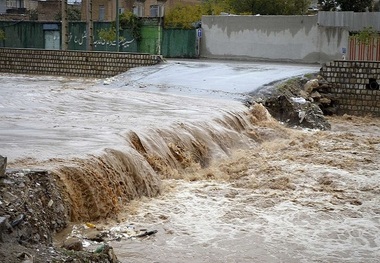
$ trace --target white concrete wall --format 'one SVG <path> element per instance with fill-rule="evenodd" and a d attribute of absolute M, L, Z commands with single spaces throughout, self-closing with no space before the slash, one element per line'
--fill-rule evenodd
<path fill-rule="evenodd" d="M 301 62 L 312 63 L 321 63 L 332 60 L 342 58 L 342 48 L 348 48 L 348 31 L 343 29 L 329 28 L 322 28 L 317 25 L 317 16 L 203 16 L 202 21 L 203 33 L 201 43 L 201 56 L 209 58 L 246 59 Z"/>

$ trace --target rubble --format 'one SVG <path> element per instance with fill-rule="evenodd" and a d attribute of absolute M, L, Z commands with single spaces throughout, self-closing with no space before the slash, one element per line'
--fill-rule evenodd
<path fill-rule="evenodd" d="M 290 126 L 324 130 L 328 130 L 332 127 L 325 118 L 324 115 L 333 115 L 336 111 L 336 99 L 329 92 L 329 88 L 333 87 L 320 77 L 308 80 L 300 78 L 296 79 L 292 79 L 274 86 L 270 94 L 266 93 L 263 98 L 259 91 L 257 94 L 253 94 L 254 100 L 257 103 L 261 103 L 266 107 L 273 117 Z"/>
<path fill-rule="evenodd" d="M 70 238 L 66 240 L 65 241 L 62 247 L 68 250 L 81 251 L 83 250 L 83 245 L 81 240 L 77 238 Z"/>

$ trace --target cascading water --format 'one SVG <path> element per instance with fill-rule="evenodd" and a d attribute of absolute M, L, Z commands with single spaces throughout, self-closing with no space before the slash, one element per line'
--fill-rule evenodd
<path fill-rule="evenodd" d="M 72 221 L 84 221 L 115 217 L 127 202 L 142 196 L 153 197 L 161 192 L 161 179 L 183 179 L 190 174 L 195 174 L 209 166 L 211 161 L 228 156 L 233 149 L 242 148 L 249 148 L 255 145 L 255 141 L 248 131 L 252 131 L 254 127 L 251 122 L 248 112 L 230 113 L 224 119 L 220 119 L 196 126 L 182 123 L 167 129 L 151 131 L 147 134 L 139 135 L 132 131 L 125 134 L 125 147 L 118 149 L 107 148 L 100 156 L 93 155 L 85 159 L 75 158 L 53 170 L 63 184 L 70 203 L 70 217 Z"/>

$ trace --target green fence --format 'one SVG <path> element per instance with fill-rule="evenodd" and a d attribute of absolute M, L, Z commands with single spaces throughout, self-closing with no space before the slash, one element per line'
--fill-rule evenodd
<path fill-rule="evenodd" d="M 151 54 L 172 58 L 180 57 L 193 58 L 197 58 L 197 38 L 195 29 L 190 30 L 178 29 L 163 29 L 162 24 L 162 19 L 158 18 L 153 19 L 151 18 L 142 20 L 141 33 L 141 39 L 135 40 L 130 29 L 124 29 L 119 32 L 121 37 L 119 51 L 122 52 L 135 52 Z M 5 31 L 5 39 L 0 41 L 0 47 L 21 48 L 50 49 L 61 49 L 61 23 L 57 22 L 21 21 L 16 22 L 12 21 L 0 21 L 0 30 Z M 68 49 L 85 51 L 87 47 L 86 22 L 69 22 L 68 35 Z M 93 51 L 116 51 L 116 41 L 111 42 L 107 42 L 99 38 L 99 31 L 102 29 L 108 29 L 114 25 L 110 22 L 94 22 L 93 27 Z"/>
<path fill-rule="evenodd" d="M 34 22 L 33 23 L 20 21 L 16 22 L 6 21 L 0 21 L 0 29 L 5 32 L 5 39 L 0 41 L 0 46 L 4 47 L 19 48 L 33 48 L 44 49 L 44 37 L 43 24 Z"/>
<path fill-rule="evenodd" d="M 193 58 L 197 57 L 197 34 L 195 29 L 191 29 L 187 30 L 183 29 L 163 29 L 162 52 L 162 56 L 170 58 L 178 58 L 180 57 Z"/>

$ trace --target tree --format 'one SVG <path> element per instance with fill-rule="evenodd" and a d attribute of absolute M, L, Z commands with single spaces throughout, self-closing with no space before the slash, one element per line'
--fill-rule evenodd
<path fill-rule="evenodd" d="M 374 0 L 337 0 L 336 2 L 338 3 L 342 11 L 348 11 L 361 12 L 365 12 L 367 9 L 371 10 L 373 5 Z"/>
<path fill-rule="evenodd" d="M 309 6 L 311 2 L 310 0 L 228 0 L 232 10 L 238 14 L 251 14 L 274 15 L 295 15 L 304 14 Z"/>
<path fill-rule="evenodd" d="M 164 21 L 165 27 L 178 28 L 189 29 L 194 27 L 194 23 L 200 21 L 203 13 L 202 10 L 202 6 L 200 5 L 187 5 L 179 4 L 174 7 L 170 9 L 169 10 L 165 16 L 165 20 Z"/>
<path fill-rule="evenodd" d="M 2 43 L 3 48 L 5 45 L 5 38 L 6 40 L 5 31 L 1 29 L 0 30 L 0 40 Z"/>
<path fill-rule="evenodd" d="M 318 4 L 320 5 L 322 11 L 334 11 L 336 10 L 337 2 L 334 0 L 318 0 Z"/>
<path fill-rule="evenodd" d="M 123 29 L 130 29 L 132 32 L 133 37 L 137 40 L 137 41 L 141 39 L 141 21 L 136 15 L 129 11 L 128 11 L 119 15 L 119 17 L 120 27 Z"/>
<path fill-rule="evenodd" d="M 230 4 L 230 0 L 203 0 L 201 4 L 193 5 L 178 4 L 173 7 L 167 11 L 164 21 L 165 27 L 178 28 L 190 29 L 191 28 L 197 27 L 199 21 L 201 21 L 202 15 L 219 15 L 223 12 L 229 13 L 231 10 Z"/>
<path fill-rule="evenodd" d="M 0 40 L 5 40 L 6 38 L 5 39 L 5 34 L 4 30 L 0 29 Z"/>
<path fill-rule="evenodd" d="M 230 7 L 229 0 L 203 0 L 202 3 L 201 8 L 202 6 L 202 14 L 205 15 L 218 15 L 222 13 L 222 12 L 229 13 L 231 8 Z"/>
<path fill-rule="evenodd" d="M 376 2 L 374 5 L 373 11 L 375 12 L 379 12 L 380 10 L 380 2 Z"/>
<path fill-rule="evenodd" d="M 115 27 L 111 27 L 107 29 L 105 29 L 103 28 L 98 31 L 98 35 L 100 39 L 104 40 L 106 45 L 106 51 L 108 50 L 108 46 L 111 45 L 112 42 L 116 40 L 116 29 Z"/>
<path fill-rule="evenodd" d="M 202 15 L 218 15 L 222 12 L 237 14 L 248 14 L 255 15 L 253 14 L 272 15 L 298 15 L 305 14 L 311 2 L 310 0 L 203 0 L 200 5 L 187 5 L 179 4 L 169 10 L 165 16 L 165 27 L 193 28 L 195 23 L 196 22 L 201 20 Z"/>
<path fill-rule="evenodd" d="M 364 28 L 356 34 L 351 37 L 354 38 L 360 43 L 368 46 L 372 40 L 379 37 L 379 34 L 371 27 L 366 27 Z"/>
<path fill-rule="evenodd" d="M 69 7 L 67 10 L 67 15 L 68 21 L 80 21 L 81 19 L 81 10 L 79 8 L 75 7 Z M 62 20 L 62 14 L 60 10 L 55 16 L 55 20 L 60 21 Z"/>

